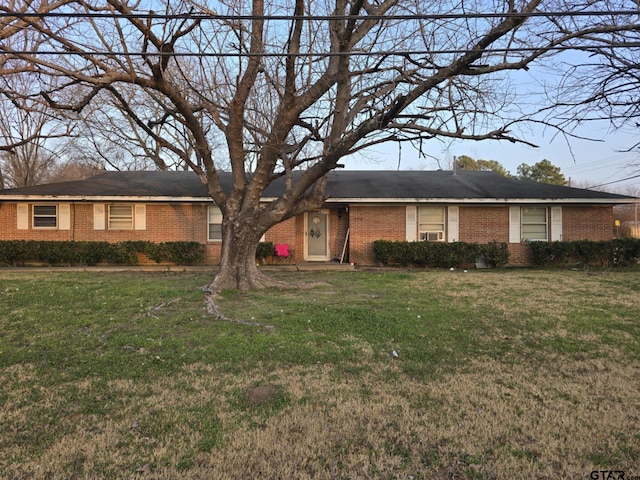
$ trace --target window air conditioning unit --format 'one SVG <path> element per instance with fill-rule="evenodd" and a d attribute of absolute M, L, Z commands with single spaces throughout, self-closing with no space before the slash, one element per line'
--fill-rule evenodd
<path fill-rule="evenodd" d="M 428 232 L 421 232 L 421 240 L 424 241 L 432 241 L 430 242 L 444 241 L 444 231 L 432 231 Z"/>

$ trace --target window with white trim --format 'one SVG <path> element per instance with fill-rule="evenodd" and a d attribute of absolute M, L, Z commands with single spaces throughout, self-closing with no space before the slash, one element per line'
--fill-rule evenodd
<path fill-rule="evenodd" d="M 109 205 L 108 218 L 108 228 L 111 230 L 132 230 L 134 226 L 134 209 L 133 205 Z"/>
<path fill-rule="evenodd" d="M 548 212 L 546 207 L 522 207 L 521 212 L 521 234 L 523 241 L 548 241 Z"/>
<path fill-rule="evenodd" d="M 222 214 L 220 209 L 216 206 L 208 206 L 208 241 L 222 241 Z"/>
<path fill-rule="evenodd" d="M 33 228 L 58 228 L 58 210 L 57 205 L 33 205 Z"/>
<path fill-rule="evenodd" d="M 445 207 L 418 207 L 418 224 L 419 240 L 424 241 L 445 241 Z"/>

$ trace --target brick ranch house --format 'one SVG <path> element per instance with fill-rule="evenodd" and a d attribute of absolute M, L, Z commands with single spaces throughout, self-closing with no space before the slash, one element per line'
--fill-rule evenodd
<path fill-rule="evenodd" d="M 293 261 L 322 262 L 340 259 L 362 265 L 374 265 L 373 244 L 375 240 L 407 241 L 468 242 L 487 243 L 493 241 L 508 243 L 512 264 L 527 264 L 531 262 L 530 241 L 610 240 L 614 233 L 613 205 L 631 203 L 638 199 L 609 193 L 509 179 L 490 172 L 460 171 L 341 171 L 330 172 L 327 187 L 328 197 L 322 209 L 297 216 L 272 227 L 264 237 L 264 241 L 289 244 Z M 132 171 L 128 172 L 106 172 L 84 180 L 0 190 L 0 240 L 109 241 L 143 240 L 155 242 L 176 241 L 196 241 L 206 245 L 205 264 L 219 264 L 221 239 L 221 215 L 196 175 L 191 172 Z M 266 188 L 263 200 L 267 202 L 282 191 L 284 183 L 282 179 Z M 230 173 L 221 177 L 230 186 Z"/>

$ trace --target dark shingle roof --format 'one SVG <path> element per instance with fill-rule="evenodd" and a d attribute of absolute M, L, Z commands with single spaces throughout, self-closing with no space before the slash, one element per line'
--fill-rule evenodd
<path fill-rule="evenodd" d="M 433 201 L 444 200 L 487 201 L 532 200 L 593 202 L 613 204 L 634 201 L 631 197 L 596 191 L 510 179 L 491 172 L 461 171 L 359 171 L 341 170 L 330 173 L 326 191 L 331 200 L 389 201 L 400 200 Z M 84 180 L 0 190 L 0 199 L 41 198 L 61 197 L 69 199 L 77 199 L 137 197 L 167 201 L 173 199 L 197 199 L 208 200 L 207 190 L 195 173 L 191 172 L 132 171 L 128 172 L 106 172 Z M 278 196 L 284 189 L 284 179 L 278 179 L 263 192 L 266 198 Z M 224 188 L 228 191 L 231 185 L 230 173 L 221 173 L 220 177 Z"/>
<path fill-rule="evenodd" d="M 133 196 L 154 197 L 207 197 L 207 190 L 194 172 L 136 171 L 102 173 L 86 179 L 10 189 L 0 191 L 0 195 L 13 195 L 93 197 L 129 197 Z"/>
<path fill-rule="evenodd" d="M 332 172 L 327 188 L 328 193 L 337 198 L 371 198 L 390 199 L 394 198 L 413 199 L 523 199 L 601 199 L 628 198 L 609 193 L 510 179 L 491 172 L 483 171 L 349 171 Z"/>

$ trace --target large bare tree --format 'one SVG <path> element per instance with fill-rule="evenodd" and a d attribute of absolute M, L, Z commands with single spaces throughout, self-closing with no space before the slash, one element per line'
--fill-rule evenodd
<path fill-rule="evenodd" d="M 48 140 L 64 137 L 68 134 L 67 126 L 48 109 L 42 108 L 41 102 L 29 100 L 37 80 L 27 75 L 8 75 L 17 70 L 11 56 L 1 54 L 0 59 L 0 188 L 19 186 L 32 185 L 45 181 L 50 170 L 56 166 L 56 148 Z M 6 6 L 0 7 L 0 11 L 9 14 L 0 18 L 0 41 L 5 49 L 19 48 L 26 49 L 35 47 L 34 32 L 28 31 L 28 22 L 18 16 L 36 7 L 43 14 L 51 12 L 64 5 L 69 0 L 58 0 L 50 3 L 32 5 L 28 2 L 17 3 L 11 0 Z"/>
<path fill-rule="evenodd" d="M 637 30 L 618 32 L 604 38 L 600 37 L 594 38 L 584 50 L 582 58 L 562 67 L 563 77 L 552 95 L 553 101 L 553 116 L 557 119 L 561 119 L 560 126 L 565 129 L 571 129 L 587 123 L 608 121 L 613 129 L 622 129 L 637 130 L 640 126 L 640 31 Z M 626 146 L 627 151 L 640 149 L 640 139 Z"/>
<path fill-rule="evenodd" d="M 68 145 L 71 137 L 71 128 L 66 120 L 51 115 L 52 111 L 38 102 L 32 102 L 27 99 L 7 98 L 0 93 L 0 188 L 27 186 L 48 182 L 57 166 L 59 157 Z M 20 92 L 23 97 L 29 97 L 25 94 L 34 83 L 25 85 L 21 82 L 29 79 L 25 77 L 7 77 L 0 78 L 0 88 L 5 91 Z"/>
<path fill-rule="evenodd" d="M 274 284 L 255 267 L 255 251 L 261 235 L 278 222 L 320 206 L 325 198 L 326 175 L 351 154 L 387 141 L 413 142 L 419 146 L 428 138 L 485 140 L 536 143 L 520 136 L 513 127 L 537 110 L 509 83 L 509 72 L 524 69 L 567 48 L 583 49 L 595 40 L 606 42 L 639 28 L 636 2 L 629 0 L 504 0 L 288 0 L 224 0 L 211 7 L 189 0 L 150 2 L 119 0 L 71 0 L 59 8 L 39 14 L 48 1 L 16 0 L 8 7 L 2 7 L 4 28 L 19 26 L 26 44 L 0 42 L 1 66 L 4 75 L 34 75 L 42 82 L 38 98 L 54 109 L 87 115 L 98 112 L 137 129 L 129 139 L 144 144 L 162 169 L 169 159 L 194 169 L 223 213 L 221 270 L 209 287 L 210 292 L 229 288 L 250 289 Z M 286 192 L 268 203 L 259 203 L 263 191 L 272 181 L 286 176 Z M 234 185 L 229 191 L 222 188 L 219 172 L 230 168 Z M 303 171 L 294 181 L 291 171 Z"/>

